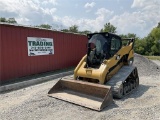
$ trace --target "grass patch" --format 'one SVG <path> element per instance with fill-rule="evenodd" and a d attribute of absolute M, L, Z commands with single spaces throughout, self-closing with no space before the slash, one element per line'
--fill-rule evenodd
<path fill-rule="evenodd" d="M 159 60 L 160 62 L 160 56 L 144 56 L 147 58 L 153 60 Z"/>

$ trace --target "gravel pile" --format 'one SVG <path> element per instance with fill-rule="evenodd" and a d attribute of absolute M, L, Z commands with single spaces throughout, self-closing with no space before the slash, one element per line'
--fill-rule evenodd
<path fill-rule="evenodd" d="M 134 65 L 138 68 L 138 72 L 140 76 L 151 76 L 160 75 L 160 66 L 159 66 L 147 58 L 143 57 L 142 55 L 136 54 L 135 53 L 134 61 Z"/>

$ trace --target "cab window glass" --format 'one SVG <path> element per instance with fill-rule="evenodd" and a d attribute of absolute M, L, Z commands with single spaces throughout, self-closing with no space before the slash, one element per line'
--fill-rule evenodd
<path fill-rule="evenodd" d="M 111 40 L 111 48 L 110 55 L 112 56 L 116 54 L 121 47 L 121 40 L 117 38 L 114 38 L 114 36 Z"/>
<path fill-rule="evenodd" d="M 118 51 L 121 47 L 121 43 L 120 39 L 115 38 L 113 37 L 111 41 L 111 50 L 113 50 Z"/>

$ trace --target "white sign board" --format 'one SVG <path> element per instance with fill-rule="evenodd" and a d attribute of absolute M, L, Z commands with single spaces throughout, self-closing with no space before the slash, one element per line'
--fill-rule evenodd
<path fill-rule="evenodd" d="M 28 56 L 32 56 L 45 55 L 53 55 L 54 53 L 54 46 L 53 39 L 49 38 L 43 38 L 31 37 L 27 37 L 28 47 Z"/>

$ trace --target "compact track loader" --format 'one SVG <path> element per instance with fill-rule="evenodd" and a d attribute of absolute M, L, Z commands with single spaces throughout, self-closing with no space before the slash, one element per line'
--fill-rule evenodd
<path fill-rule="evenodd" d="M 74 71 L 74 77 L 65 77 L 60 80 L 52 87 L 48 93 L 48 96 L 56 98 L 70 102 L 76 104 L 100 111 L 101 110 L 108 105 L 113 101 L 113 97 L 116 98 L 121 98 L 128 94 L 139 86 L 139 80 L 137 68 L 131 64 L 134 62 L 134 53 L 133 49 L 134 43 L 134 39 L 123 39 L 117 35 L 110 33 L 106 32 L 104 33 L 95 33 L 86 35 L 88 38 L 87 53 L 81 60 L 77 66 Z"/>

